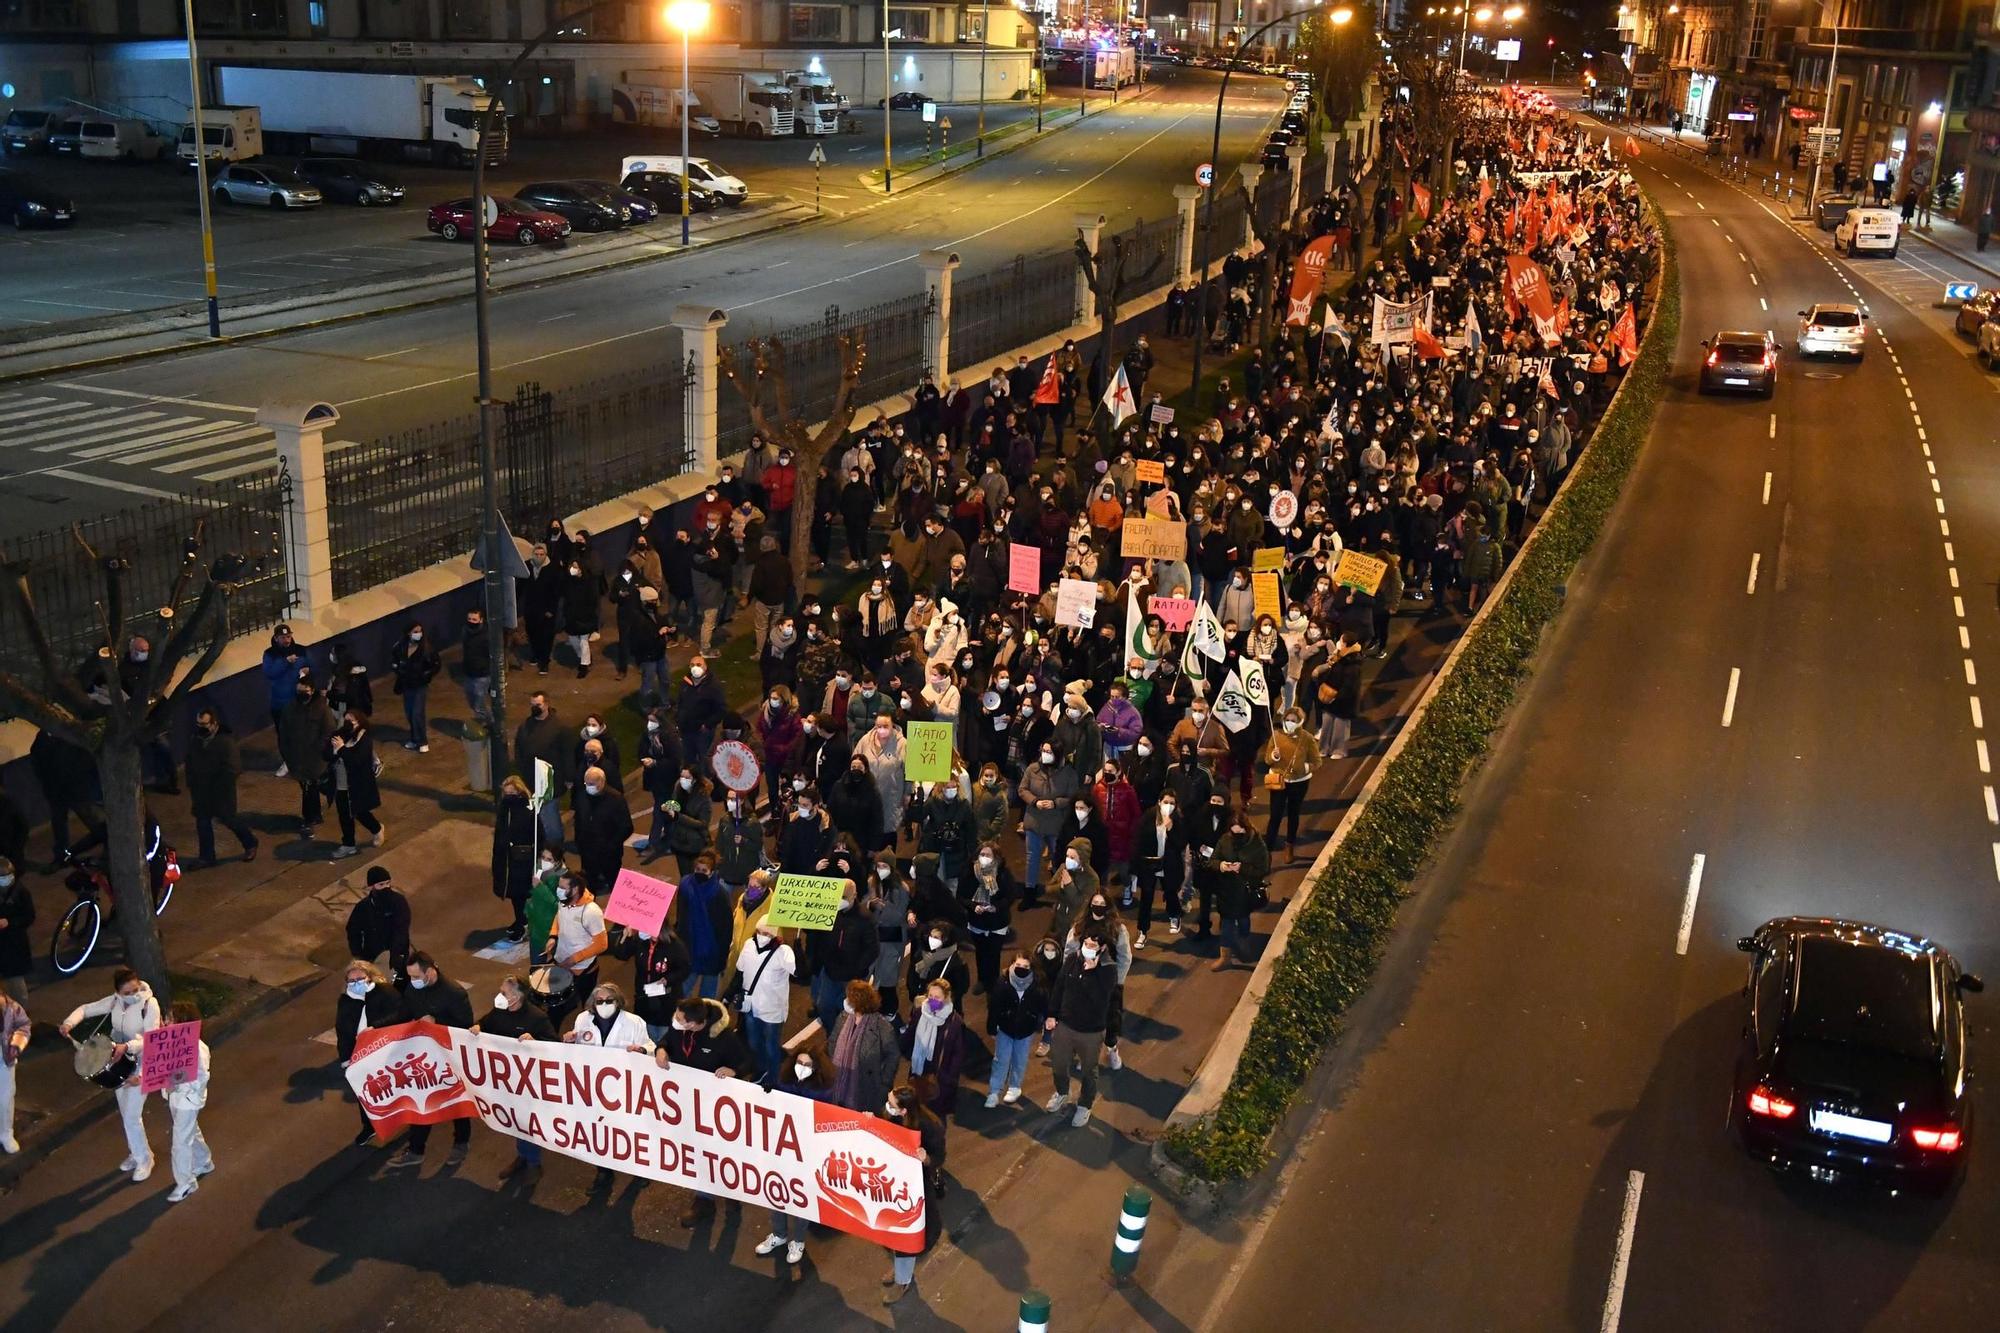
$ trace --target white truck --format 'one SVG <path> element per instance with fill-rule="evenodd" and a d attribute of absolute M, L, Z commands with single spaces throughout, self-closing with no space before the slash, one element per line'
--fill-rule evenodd
<path fill-rule="evenodd" d="M 260 109 L 264 137 L 276 152 L 362 156 L 377 154 L 467 166 L 480 146 L 480 117 L 493 99 L 473 79 L 462 77 L 221 66 L 216 73 L 220 104 Z M 504 114 L 495 114 L 493 134 L 483 148 L 488 165 L 496 165 L 506 160 L 507 138 Z"/>
<path fill-rule="evenodd" d="M 792 90 L 795 133 L 803 135 L 824 136 L 838 133 L 842 113 L 848 108 L 847 100 L 838 91 L 831 77 L 823 73 L 804 70 L 785 70 L 780 75 L 786 86 Z"/>
<path fill-rule="evenodd" d="M 223 106 L 203 106 L 200 113 L 202 157 L 211 164 L 248 160 L 260 156 L 264 150 L 260 110 L 255 106 Z M 182 127 L 177 141 L 176 154 L 179 160 L 191 168 L 195 160 L 196 125 L 190 123 Z"/>
<path fill-rule="evenodd" d="M 620 83 L 612 85 L 611 98 L 613 124 L 672 129 L 680 128 L 683 93 L 677 83 L 669 88 L 649 83 Z M 699 98 L 690 91 L 686 97 L 690 128 L 703 134 L 716 135 L 721 133 L 721 123 L 704 109 Z"/>
<path fill-rule="evenodd" d="M 775 72 L 711 68 L 692 68 L 688 84 L 700 103 L 729 132 L 755 138 L 794 135 L 793 92 Z M 662 86 L 678 87 L 680 80 L 659 72 L 641 80 L 628 73 L 628 82 L 653 82 Z"/>

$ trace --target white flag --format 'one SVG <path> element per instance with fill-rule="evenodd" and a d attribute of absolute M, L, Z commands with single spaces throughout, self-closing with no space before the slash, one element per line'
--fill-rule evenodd
<path fill-rule="evenodd" d="M 1470 351 L 1476 353 L 1483 347 L 1483 332 L 1470 297 L 1468 299 L 1465 328 L 1465 344 Z"/>
<path fill-rule="evenodd" d="M 1252 720 L 1252 704 L 1236 672 L 1232 671 L 1225 680 L 1214 702 L 1214 716 L 1232 732 L 1241 732 Z"/>
<path fill-rule="evenodd" d="M 1269 688 L 1261 662 L 1252 658 L 1243 658 L 1240 664 L 1243 691 L 1253 705 L 1268 708 L 1271 702 Z"/>
<path fill-rule="evenodd" d="M 1122 425 L 1123 421 L 1136 413 L 1136 409 L 1125 369 L 1121 362 L 1105 391 L 1103 404 L 1112 415 L 1114 429 Z"/>
<path fill-rule="evenodd" d="M 1150 643 L 1138 602 L 1136 585 L 1127 583 L 1127 610 L 1125 628 L 1125 661 L 1118 664 L 1122 669 L 1133 657 L 1142 661 L 1142 674 L 1150 675 L 1159 656 L 1158 652 Z"/>

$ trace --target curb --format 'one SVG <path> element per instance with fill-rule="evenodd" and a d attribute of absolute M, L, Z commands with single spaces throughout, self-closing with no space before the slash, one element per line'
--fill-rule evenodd
<path fill-rule="evenodd" d="M 1962 252 L 1937 240 L 1914 227 L 1906 233 L 1933 249 L 1996 279 L 2000 279 L 2000 268 L 1991 267 L 1988 263 L 1968 257 Z"/>
<path fill-rule="evenodd" d="M 1113 110 L 1116 106 L 1150 97 L 1159 84 L 1153 82 L 1114 105 L 1108 105 L 1088 114 L 1080 114 L 1057 125 L 1047 126 L 1038 134 L 1023 133 L 1012 135 L 998 146 L 990 145 L 983 156 L 975 152 L 962 153 L 961 158 L 912 169 L 908 174 L 922 177 L 906 185 L 892 188 L 885 197 L 892 198 L 950 177 L 1079 125 Z M 878 169 L 862 172 L 859 178 L 864 188 L 872 191 L 875 184 L 871 177 Z"/>
<path fill-rule="evenodd" d="M 79 1104 L 54 1110 L 33 1129 L 19 1135 L 21 1151 L 0 1159 L 0 1196 L 11 1190 L 26 1172 L 93 1125 L 112 1116 L 116 1103 L 109 1097 L 94 1094 Z M 181 975 L 211 979 L 236 989 L 240 998 L 218 1015 L 204 1016 L 201 1036 L 213 1045 L 222 1044 L 262 1018 L 268 1016 L 319 983 L 325 974 L 323 968 L 304 980 L 287 987 L 267 987 L 199 969 L 188 969 Z"/>
<path fill-rule="evenodd" d="M 367 309 L 300 320 L 280 327 L 118 352 L 57 364 L 0 372 L 0 383 L 16 382 L 222 346 L 252 343 L 274 337 L 467 299 L 473 294 L 469 291 L 439 291 Z M 768 224 L 683 251 L 640 254 L 624 253 L 644 243 L 638 241 L 602 262 L 541 276 L 530 268 L 519 281 L 493 285 L 494 293 L 535 289 L 553 283 L 651 263 L 666 262 L 820 221 L 823 216 L 792 200 L 797 215 L 776 217 Z M 438 274 L 374 285 L 378 294 L 414 293 L 466 282 L 470 269 L 446 275 Z M 325 297 L 309 301 L 271 303 L 240 314 L 245 318 L 261 318 L 332 302 Z M 49 343 L 36 350 L 55 351 L 65 345 L 88 346 L 91 341 L 110 343 L 112 338 L 91 339 L 79 334 L 76 344 Z M 11 357 L 28 354 L 19 347 L 0 346 L 0 356 Z M 190 319 L 187 330 L 205 327 L 205 316 Z M 368 292 L 364 290 L 332 299 L 350 299 Z M 119 337 L 151 336 L 133 332 Z"/>

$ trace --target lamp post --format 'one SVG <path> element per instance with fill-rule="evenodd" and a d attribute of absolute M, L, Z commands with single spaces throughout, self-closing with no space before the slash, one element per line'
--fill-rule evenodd
<path fill-rule="evenodd" d="M 986 76 L 990 10 L 989 0 L 982 0 L 981 15 L 979 82 L 979 104 L 975 156 L 983 159 L 986 94 Z"/>
<path fill-rule="evenodd" d="M 212 338 L 220 338 L 218 291 L 211 209 L 205 153 L 206 142 L 202 111 L 201 84 L 196 43 L 193 0 L 184 0 L 184 5 L 191 87 L 191 108 L 193 120 L 194 160 L 198 190 L 198 199 L 209 332 Z"/>
<path fill-rule="evenodd" d="M 1825 109 L 1822 124 L 1822 129 L 1831 129 L 1838 135 L 1844 135 L 1844 127 L 1834 125 L 1835 73 L 1839 56 L 1841 28 L 1835 23 L 1832 27 L 1833 40 L 1831 56 L 1829 60 L 1824 98 Z M 1816 201 L 1821 178 L 1826 142 L 1823 133 L 1814 155 L 1814 169 L 1809 188 L 1807 213 L 1808 219 L 1816 219 Z"/>
<path fill-rule="evenodd" d="M 681 221 L 681 240 L 684 248 L 691 244 L 690 157 L 690 136 L 689 125 L 691 110 L 690 65 L 690 38 L 693 31 L 705 26 L 709 15 L 709 6 L 706 0 L 672 0 L 664 10 L 667 23 L 681 33 L 683 53 L 680 117 L 681 123 L 681 159 L 682 165 L 680 187 Z"/>
<path fill-rule="evenodd" d="M 1214 201 L 1222 177 L 1207 186 L 1207 198 L 1204 205 L 1202 258 L 1196 290 L 1198 300 L 1190 392 L 1195 406 L 1199 409 L 1203 353 L 1206 337 L 1207 295 L 1210 267 L 1213 261 L 1212 232 Z M 1244 50 L 1273 26 L 1285 20 L 1311 14 L 1309 8 L 1284 12 L 1271 19 L 1237 43 L 1226 67 L 1218 94 L 1209 163 L 1215 164 L 1220 156 L 1220 134 L 1224 102 L 1230 77 L 1235 72 Z M 1352 9 L 1341 7 L 1325 13 L 1325 17 L 1337 27 L 1346 25 L 1353 17 Z"/>
<path fill-rule="evenodd" d="M 888 0 L 882 0 L 881 17 L 882 46 L 884 58 L 883 144 L 884 164 L 883 168 L 885 197 L 892 193 L 892 148 L 891 127 L 893 119 L 893 79 L 890 50 L 889 7 Z"/>

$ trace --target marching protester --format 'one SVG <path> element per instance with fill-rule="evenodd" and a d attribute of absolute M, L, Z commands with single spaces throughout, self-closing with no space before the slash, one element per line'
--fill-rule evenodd
<path fill-rule="evenodd" d="M 408 1020 L 426 1020 L 447 1028 L 470 1029 L 473 1019 L 471 1000 L 463 987 L 442 972 L 434 957 L 425 951 L 411 953 L 405 969 L 406 983 L 403 995 Z M 422 1161 L 432 1126 L 426 1123 L 411 1126 L 401 1150 L 390 1159 L 390 1167 L 414 1166 Z M 452 1145 L 445 1162 L 449 1167 L 463 1163 L 469 1150 L 472 1121 L 469 1117 L 452 1121 Z"/>
<path fill-rule="evenodd" d="M 21 1150 L 15 1134 L 16 1069 L 21 1055 L 29 1043 L 32 1025 L 27 1011 L 11 991 L 7 982 L 0 982 L 0 1151 L 12 1156 Z"/>
<path fill-rule="evenodd" d="M 167 1196 L 169 1202 L 180 1203 L 197 1191 L 199 1178 L 215 1171 L 214 1159 L 198 1122 L 199 1113 L 207 1104 L 211 1070 L 211 1052 L 206 1041 L 197 1041 L 197 1065 L 194 1077 L 174 1083 L 165 1090 L 164 1099 L 170 1111 L 171 1133 L 170 1159 L 176 1186 Z M 169 1011 L 174 1024 L 198 1023 L 202 1017 L 199 1007 L 190 1000 L 176 1000 Z"/>
<path fill-rule="evenodd" d="M 558 1038 L 554 1026 L 543 1009 L 529 1001 L 527 984 L 519 976 L 510 975 L 502 979 L 493 1000 L 493 1006 L 471 1030 L 475 1032 L 522 1041 L 554 1041 Z M 525 1137 L 515 1136 L 515 1156 L 498 1175 L 503 1183 L 512 1181 L 524 1187 L 532 1186 L 542 1173 L 542 1154 L 540 1144 Z"/>
<path fill-rule="evenodd" d="M 59 1026 L 59 1034 L 75 1043 L 74 1030 L 87 1019 L 100 1020 L 88 1036 L 98 1039 L 104 1064 L 98 1081 L 125 1075 L 112 1086 L 126 1140 L 127 1154 L 119 1170 L 131 1173 L 135 1183 L 148 1179 L 155 1164 L 143 1121 L 146 1094 L 140 1088 L 145 1034 L 161 1025 L 161 1010 L 149 985 L 130 967 L 119 967 L 113 974 L 113 993 L 74 1008 Z"/>
<path fill-rule="evenodd" d="M 390 977 L 370 961 L 355 958 L 347 966 L 343 991 L 337 1002 L 335 1027 L 336 1049 L 340 1067 L 344 1070 L 351 1061 L 358 1038 L 365 1030 L 391 1027 L 409 1020 L 409 1014 L 400 990 L 391 983 Z M 362 1126 L 354 1141 L 356 1147 L 368 1147 L 376 1140 L 376 1131 L 358 1097 L 356 1103 Z"/>

